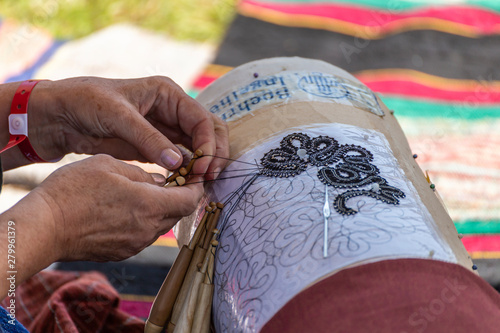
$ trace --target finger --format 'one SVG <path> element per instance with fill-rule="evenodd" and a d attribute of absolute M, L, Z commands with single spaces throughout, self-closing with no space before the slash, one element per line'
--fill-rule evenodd
<path fill-rule="evenodd" d="M 97 140 L 93 138 L 86 138 L 80 139 L 76 146 L 75 153 L 82 154 L 88 154 L 92 155 L 103 154 L 107 154 L 121 160 L 133 160 L 142 161 L 146 162 L 148 160 L 143 156 L 142 156 L 136 148 L 124 140 L 116 138 L 106 138 Z"/>
<path fill-rule="evenodd" d="M 229 157 L 228 128 L 227 130 L 227 124 L 214 115 L 211 115 L 214 123 L 214 128 L 216 143 L 215 157 L 201 149 L 206 158 L 198 160 L 194 167 L 194 174 L 204 174 L 206 169 L 207 180 L 212 180 L 216 178 L 219 173 L 223 170 L 228 161 L 225 159 Z M 193 146 L 191 139 L 186 135 L 179 135 L 179 133 L 164 125 L 160 122 L 150 118 L 149 121 L 159 130 L 173 142 L 177 144 L 178 143 L 193 150 L 197 150 Z M 188 163 L 192 155 L 190 152 L 187 156 L 181 148 L 183 147 L 177 147 L 181 150 L 183 157 L 183 165 Z"/>
<path fill-rule="evenodd" d="M 215 133 L 214 120 L 209 112 L 204 109 L 200 104 L 186 94 L 178 87 L 174 85 L 164 85 L 159 90 L 158 103 L 156 103 L 151 117 L 172 129 L 179 129 L 178 135 L 185 136 L 191 139 L 191 144 L 187 147 L 194 151 L 198 149 L 202 150 L 205 155 L 211 155 L 215 154 L 216 148 L 216 138 Z M 201 164 L 197 171 L 201 173 L 206 173 L 210 160 Z"/>
<path fill-rule="evenodd" d="M 157 185 L 162 186 L 164 186 L 166 182 L 166 178 L 165 176 L 158 173 L 150 173 L 151 176 Z"/>
<path fill-rule="evenodd" d="M 168 169 L 172 170 L 178 168 L 182 162 L 182 156 L 178 148 L 159 131 L 155 128 L 141 115 L 136 112 L 124 111 L 114 127 L 116 136 L 126 141 L 136 148 L 141 155 L 145 157 L 148 161 L 156 163 Z"/>
<path fill-rule="evenodd" d="M 189 185 L 181 186 L 176 186 L 167 188 L 159 187 L 149 188 L 150 193 L 151 203 L 157 209 L 164 214 L 164 218 L 172 218 L 177 219 L 191 214 L 196 208 L 204 192 L 202 182 L 200 177 L 193 177 Z"/>
<path fill-rule="evenodd" d="M 181 165 L 184 167 L 188 165 L 193 156 L 193 151 L 191 138 L 184 134 L 179 134 L 178 130 L 173 130 L 162 124 L 162 123 L 150 118 L 145 118 L 157 129 L 164 135 L 169 138 L 171 142 L 175 143 L 177 147 L 181 153 L 183 161 Z"/>
<path fill-rule="evenodd" d="M 107 165 L 110 167 L 110 171 L 113 173 L 126 178 L 132 181 L 138 182 L 142 182 L 154 185 L 158 185 L 157 181 L 153 175 L 148 173 L 141 168 L 137 166 L 126 163 L 122 161 L 117 160 L 111 156 L 103 154 L 99 154 L 87 159 L 94 163 L 100 166 Z"/>
<path fill-rule="evenodd" d="M 178 146 L 178 147 L 181 152 L 183 159 L 183 161 L 182 166 L 184 167 L 188 165 L 193 155 L 194 154 L 183 146 Z"/>
<path fill-rule="evenodd" d="M 217 178 L 220 173 L 225 167 L 227 163 L 227 159 L 229 156 L 229 152 L 228 131 L 227 126 L 224 122 L 219 119 L 215 123 L 216 147 L 215 157 L 212 161 L 207 171 L 207 180 L 213 180 Z"/>
<path fill-rule="evenodd" d="M 185 133 L 179 130 L 179 126 L 167 126 L 160 121 L 155 120 L 153 117 L 145 117 L 150 123 L 173 143 L 177 145 L 181 145 L 185 147 L 190 150 L 193 150 L 192 143 L 192 139 Z M 181 149 L 181 153 L 184 155 Z M 192 156 L 190 154 L 186 156 Z"/>

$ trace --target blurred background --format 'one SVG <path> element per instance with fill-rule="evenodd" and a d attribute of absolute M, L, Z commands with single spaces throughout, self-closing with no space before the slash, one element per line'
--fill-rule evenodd
<path fill-rule="evenodd" d="M 216 43 L 220 41 L 224 34 L 226 28 L 235 14 L 235 7 L 237 0 L 123 0 L 119 1 L 115 0 L 2 0 L 0 4 L 0 12 L 4 18 L 9 18 L 44 29 L 57 39 L 67 40 L 84 37 L 109 26 L 120 23 L 127 23 L 142 28 L 168 35 L 177 40 Z"/>
<path fill-rule="evenodd" d="M 495 286 L 500 286 L 500 95 L 500 5 L 496 0 L 408 0 L 396 1 L 374 0 L 167 0 L 39 0 L 0 0 L 0 83 L 18 81 L 32 78 L 59 79 L 72 76 L 91 75 L 118 78 L 165 75 L 175 80 L 193 97 L 210 83 L 234 67 L 256 59 L 278 56 L 299 56 L 324 60 L 349 71 L 379 95 L 399 120 L 422 169 L 427 172 L 446 205 L 467 249 L 479 268 L 479 273 Z M 82 263 L 66 263 L 58 268 L 80 270 L 97 269 L 105 272 L 113 282 L 115 273 L 125 269 L 131 280 L 114 286 L 125 296 L 125 307 L 139 316 L 147 315 L 150 303 L 177 252 L 175 240 L 171 234 L 160 238 L 154 245 L 125 263 L 100 264 Z M 55 165 L 36 165 L 5 173 L 5 185 L 0 198 L 1 209 L 6 209 L 60 165 L 83 157 L 72 155 Z M 147 277 L 141 273 L 144 265 L 153 265 L 156 271 Z M 154 166 L 144 166 L 156 171 Z"/>

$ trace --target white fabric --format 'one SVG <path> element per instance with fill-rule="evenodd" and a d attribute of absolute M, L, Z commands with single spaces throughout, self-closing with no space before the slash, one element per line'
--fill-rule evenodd
<path fill-rule="evenodd" d="M 215 266 L 216 274 L 214 300 L 215 325 L 218 332 L 240 331 L 243 326 L 246 331 L 259 331 L 268 320 L 288 301 L 307 286 L 327 275 L 352 264 L 396 258 L 430 258 L 451 262 L 457 262 L 450 248 L 440 238 L 434 221 L 396 160 L 384 135 L 376 131 L 340 124 L 319 124 L 305 128 L 288 130 L 275 136 L 265 143 L 247 152 L 221 174 L 220 179 L 258 172 L 257 167 L 239 162 L 256 164 L 269 149 L 278 148 L 282 138 L 291 133 L 300 132 L 313 137 L 325 135 L 335 138 L 341 144 L 354 144 L 368 149 L 374 156 L 372 164 L 379 168 L 381 177 L 385 178 L 389 184 L 403 191 L 407 197 L 400 199 L 400 205 L 393 205 L 365 196 L 349 199 L 346 206 L 358 209 L 357 215 L 343 216 L 333 209 L 333 200 L 338 194 L 347 191 L 329 186 L 331 216 L 329 220 L 328 257 L 323 259 L 323 208 L 325 201 L 325 186 L 317 177 L 317 167 L 309 166 L 306 171 L 294 177 L 280 178 L 260 176 L 243 192 L 237 190 L 253 176 L 223 180 L 214 183 L 213 190 L 219 202 L 227 202 L 218 227 L 221 231 Z M 239 203 L 233 193 L 242 194 Z M 362 189 L 373 188 L 369 184 Z"/>

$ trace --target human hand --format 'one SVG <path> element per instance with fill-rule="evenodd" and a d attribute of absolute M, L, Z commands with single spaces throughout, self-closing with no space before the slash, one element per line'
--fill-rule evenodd
<path fill-rule="evenodd" d="M 115 80 L 92 77 L 82 77 L 56 81 L 44 81 L 39 83 L 31 97 L 29 109 L 29 136 L 32 144 L 39 155 L 47 160 L 55 159 L 70 152 L 94 154 L 105 153 L 121 159 L 145 161 L 156 163 L 170 170 L 178 168 L 182 163 L 181 151 L 174 144 L 181 144 L 191 150 L 201 149 L 206 157 L 198 161 L 193 172 L 197 174 L 207 174 L 206 179 L 214 179 L 226 163 L 223 159 L 213 159 L 211 155 L 227 157 L 229 152 L 227 128 L 224 122 L 204 109 L 200 104 L 185 94 L 183 90 L 167 77 L 152 77 L 140 79 Z"/>
<path fill-rule="evenodd" d="M 29 195 L 44 199 L 53 214 L 53 225 L 48 226 L 45 230 L 53 230 L 54 237 L 52 241 L 58 261 L 73 260 L 87 260 L 98 261 L 121 260 L 136 254 L 174 226 L 180 218 L 193 212 L 203 192 L 201 177 L 192 178 L 188 186 L 164 188 L 156 184 L 152 176 L 138 167 L 127 164 L 106 155 L 99 155 L 74 163 L 70 164 L 59 169 L 46 179 L 41 185 L 34 189 Z"/>

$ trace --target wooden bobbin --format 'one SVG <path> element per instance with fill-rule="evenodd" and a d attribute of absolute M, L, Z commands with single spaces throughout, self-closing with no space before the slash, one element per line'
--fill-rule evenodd
<path fill-rule="evenodd" d="M 210 214 L 211 213 L 213 209 L 208 204 L 205 208 L 205 212 L 200 223 L 197 228 L 190 242 L 189 247 L 189 248 L 193 250 L 198 243 L 203 233 L 206 228 L 206 223 Z"/>
<path fill-rule="evenodd" d="M 206 222 L 213 209 L 207 205 L 206 211 L 188 247 L 183 246 L 178 256 L 159 291 L 151 309 L 150 315 L 146 323 L 145 329 L 145 333 L 154 333 L 161 332 L 165 324 L 171 317 L 174 306 L 179 294 L 190 264 L 193 260 L 194 253 L 193 249 L 199 241 L 200 236 L 205 229 Z M 205 255 L 205 251 L 201 251 L 202 257 Z"/>
<path fill-rule="evenodd" d="M 207 271 L 207 273 L 205 279 L 205 283 L 213 283 L 214 270 L 215 258 L 215 250 L 219 243 L 218 241 L 214 239 L 211 243 L 212 247 L 211 256 L 210 255 L 211 261 L 209 261 L 209 265 Z M 214 234 L 218 234 L 219 233 L 218 229 L 217 232 Z"/>
<path fill-rule="evenodd" d="M 209 225 L 211 225 L 211 220 L 213 219 L 216 208 L 207 205 L 205 208 L 206 212 L 207 211 L 207 207 L 210 208 L 207 215 L 208 215 L 207 219 L 205 223 L 205 227 L 203 229 L 198 241 L 197 245 L 200 247 L 202 247 L 206 236 L 208 233 L 209 229 Z"/>
<path fill-rule="evenodd" d="M 210 230 L 214 230 L 212 229 L 215 228 L 213 220 L 215 217 L 215 213 L 217 209 L 216 203 L 214 202 L 210 202 L 209 205 L 212 210 L 206 222 L 204 231 L 202 235 L 199 240 L 198 245 L 206 250 L 206 247 L 204 247 L 206 237 L 211 237 L 211 235 Z"/>
<path fill-rule="evenodd" d="M 209 225 L 208 223 L 208 230 L 214 230 L 217 226 L 218 220 L 220 216 L 222 210 L 224 206 L 221 202 L 216 204 L 217 209 L 215 210 L 213 220 L 212 218 Z M 204 249 L 208 249 L 208 247 L 212 238 L 212 233 L 207 233 L 207 234 L 204 241 L 203 246 Z"/>
<path fill-rule="evenodd" d="M 215 259 L 214 252 L 215 248 L 218 244 L 217 240 L 213 240 L 211 244 L 213 248 L 209 251 L 210 253 L 208 267 L 205 276 L 204 281 L 200 287 L 197 305 L 194 318 L 191 332 L 195 332 L 206 333 L 210 332 L 211 314 L 212 303 L 214 288 L 213 282 L 214 264 Z"/>
<path fill-rule="evenodd" d="M 182 186 L 186 183 L 185 177 L 179 176 L 178 177 L 173 180 L 175 181 L 172 181 L 166 184 L 164 187 Z"/>
<path fill-rule="evenodd" d="M 189 248 L 194 251 L 192 258 L 186 273 L 174 305 L 171 318 L 170 319 L 169 327 L 167 327 L 167 332 L 173 332 L 173 328 L 179 317 L 184 301 L 187 296 L 197 269 L 197 264 L 201 263 L 207 251 L 197 245 L 202 234 L 205 231 L 208 218 L 211 214 L 212 208 L 209 206 L 205 206 L 205 213 L 189 245 Z"/>
<path fill-rule="evenodd" d="M 167 176 L 166 182 L 169 183 L 171 182 L 176 178 L 180 176 L 181 176 L 185 177 L 188 173 L 188 172 L 185 167 L 181 167 L 178 171 L 176 171 L 173 173 L 168 177 Z"/>
<path fill-rule="evenodd" d="M 199 149 L 195 151 L 193 156 L 191 160 L 186 167 L 187 173 L 189 173 L 191 172 L 194 165 L 194 164 L 198 158 L 200 158 L 203 154 L 202 150 Z"/>
<path fill-rule="evenodd" d="M 185 245 L 184 245 L 166 277 L 154 301 L 148 318 L 146 322 L 145 333 L 154 333 L 158 332 L 158 328 L 163 328 L 171 316 L 172 310 L 179 291 L 190 263 L 194 252 Z"/>
<path fill-rule="evenodd" d="M 200 271 L 196 272 L 193 282 L 183 306 L 178 322 L 175 326 L 174 333 L 190 333 L 192 330 L 192 326 L 199 294 L 199 291 L 208 267 L 208 263 L 211 255 L 211 251 L 208 251 L 205 256 L 202 267 L 201 267 Z M 214 230 L 213 233 L 214 233 L 213 240 L 216 242 L 215 238 L 219 230 Z"/>
<path fill-rule="evenodd" d="M 194 284 L 194 280 L 196 273 L 200 270 L 202 266 L 203 260 L 207 255 L 207 250 L 199 246 L 197 246 L 194 252 L 191 262 L 189 266 L 182 286 L 179 292 L 174 308 L 167 332 L 173 332 L 173 329 L 179 320 L 182 311 L 186 300 Z M 216 228 L 213 232 L 213 241 L 219 233 L 219 232 Z"/>
<path fill-rule="evenodd" d="M 193 281 L 198 271 L 198 266 L 203 260 L 207 252 L 206 250 L 199 246 L 197 246 L 194 251 L 193 257 L 188 268 L 184 281 L 177 297 L 175 303 L 170 321 L 166 331 L 169 333 L 173 333 L 175 326 L 178 322 L 185 302 L 193 285 Z"/>
<path fill-rule="evenodd" d="M 167 178 L 167 183 L 171 182 L 176 178 L 179 176 L 183 176 L 184 177 L 188 175 L 192 170 L 193 166 L 197 159 L 203 155 L 202 151 L 198 149 L 195 152 L 192 159 L 190 161 L 186 167 L 182 167 Z"/>

